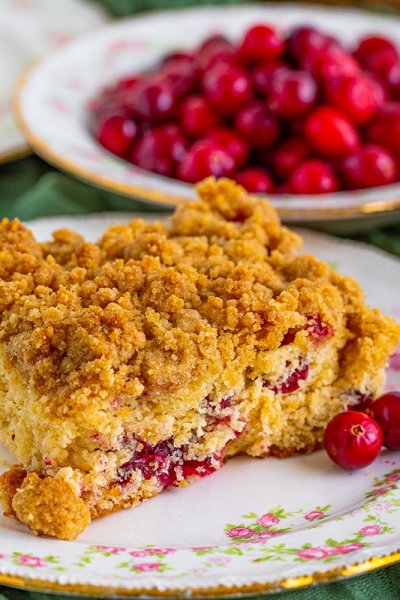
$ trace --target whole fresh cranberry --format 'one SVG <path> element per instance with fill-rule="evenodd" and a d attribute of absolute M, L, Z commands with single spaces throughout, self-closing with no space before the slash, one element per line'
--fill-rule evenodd
<path fill-rule="evenodd" d="M 173 123 L 169 123 L 147 129 L 138 140 L 134 147 L 130 158 L 133 163 L 142 166 L 149 156 L 165 156 L 172 163 L 179 161 L 183 158 L 187 148 L 187 143 L 179 126 Z"/>
<path fill-rule="evenodd" d="M 246 161 L 250 151 L 250 147 L 249 143 L 242 139 L 233 131 L 227 127 L 221 127 L 217 128 L 210 129 L 203 138 L 216 142 L 225 148 L 227 152 L 231 155 L 235 162 L 235 168 L 240 168 Z"/>
<path fill-rule="evenodd" d="M 364 132 L 364 137 L 367 142 L 375 143 L 384 147 L 390 151 L 398 162 L 400 159 L 400 103 L 393 102 L 385 105 L 381 108 L 371 122 L 366 128 Z"/>
<path fill-rule="evenodd" d="M 368 67 L 368 59 L 372 56 L 382 51 L 391 52 L 393 56 L 397 56 L 397 50 L 394 44 L 390 40 L 382 36 L 374 35 L 372 36 L 365 36 L 360 39 L 354 52 L 356 58 L 364 67 Z"/>
<path fill-rule="evenodd" d="M 344 158 L 340 166 L 340 174 L 346 189 L 360 189 L 380 186 L 392 183 L 398 180 L 398 168 L 395 160 L 392 154 L 383 147 L 376 144 L 366 144 L 350 155 Z"/>
<path fill-rule="evenodd" d="M 360 136 L 356 128 L 344 112 L 334 107 L 324 105 L 320 105 L 312 111 L 306 120 L 304 126 L 304 134 L 306 139 L 318 155 L 327 158 L 338 159 L 342 158 L 358 149 L 360 145 Z"/>
<path fill-rule="evenodd" d="M 282 56 L 285 50 L 286 43 L 284 38 L 273 28 L 264 24 L 256 24 L 247 30 L 239 44 L 239 48 L 238 52 L 240 60 L 245 64 L 250 65 L 258 62 L 267 61 L 272 61 L 276 60 Z"/>
<path fill-rule="evenodd" d="M 225 115 L 232 115 L 239 109 L 250 102 L 253 98 L 253 90 L 251 81 L 249 76 L 245 70 L 238 66 L 225 63 L 219 63 L 205 71 L 201 83 L 202 90 L 219 112 Z"/>
<path fill-rule="evenodd" d="M 352 122 L 358 126 L 363 126 L 367 124 L 377 112 L 380 107 L 383 103 L 382 93 L 376 82 L 366 75 L 346 75 L 330 79 L 325 82 L 324 89 L 325 99 L 327 103 L 340 109 L 350 118 Z"/>
<path fill-rule="evenodd" d="M 214 35 L 207 38 L 199 47 L 195 55 L 195 66 L 201 74 L 209 68 L 221 62 L 225 63 L 236 64 L 238 59 L 237 54 L 237 49 L 225 36 L 219 35 Z"/>
<path fill-rule="evenodd" d="M 310 146 L 301 138 L 297 136 L 294 136 L 287 139 L 274 149 L 272 158 L 273 170 L 276 176 L 281 180 L 286 180 L 299 163 L 310 156 Z"/>
<path fill-rule="evenodd" d="M 138 129 L 135 121 L 131 118 L 117 114 L 99 119 L 94 130 L 94 134 L 96 138 L 101 145 L 112 153 L 120 157 L 126 157 L 130 150 L 137 135 Z"/>
<path fill-rule="evenodd" d="M 392 450 L 400 450 L 400 392 L 391 392 L 384 394 L 374 401 L 370 407 L 371 414 L 379 424 L 383 433 L 383 444 L 388 448 Z"/>
<path fill-rule="evenodd" d="M 272 193 L 274 189 L 274 184 L 272 179 L 268 172 L 263 168 L 246 168 L 239 172 L 236 172 L 231 175 L 231 178 L 241 185 L 242 185 L 245 190 L 250 193 L 264 193 L 262 194 Z"/>
<path fill-rule="evenodd" d="M 222 120 L 220 115 L 213 106 L 208 98 L 199 94 L 193 94 L 182 99 L 179 109 L 179 119 L 182 129 L 189 137 L 198 138 L 205 134 L 209 129 L 220 125 Z"/>
<path fill-rule="evenodd" d="M 170 60 L 163 64 L 158 73 L 153 78 L 154 82 L 161 83 L 165 82 L 171 86 L 175 99 L 179 98 L 187 94 L 195 91 L 197 82 L 197 71 L 192 63 L 184 60 Z"/>
<path fill-rule="evenodd" d="M 190 183 L 196 183 L 205 178 L 212 175 L 219 177 L 229 176 L 235 170 L 235 161 L 225 148 L 219 144 L 210 140 L 200 140 L 191 146 L 183 158 L 177 166 L 177 177 L 181 180 Z"/>
<path fill-rule="evenodd" d="M 168 147 L 166 142 L 167 138 L 167 134 L 162 132 L 159 128 L 154 128 L 146 131 L 138 140 L 134 146 L 129 157 L 130 162 L 142 168 L 168 177 L 172 175 L 174 160 Z"/>
<path fill-rule="evenodd" d="M 340 48 L 339 42 L 332 37 L 322 32 L 315 28 L 308 26 L 300 26 L 291 30 L 287 40 L 287 49 L 289 57 L 294 60 L 299 64 L 305 55 L 310 55 L 316 52 L 327 50 L 333 48 Z"/>
<path fill-rule="evenodd" d="M 278 139 L 281 132 L 281 128 L 278 119 L 267 110 L 263 101 L 254 101 L 241 109 L 235 116 L 234 123 L 235 129 L 242 138 L 256 148 L 270 148 Z"/>
<path fill-rule="evenodd" d="M 333 169 L 329 164 L 318 159 L 309 159 L 299 163 L 289 176 L 288 182 L 291 193 L 298 194 L 305 194 L 310 195 L 337 192 L 340 188 L 339 181 Z"/>
<path fill-rule="evenodd" d="M 133 88 L 131 96 L 131 109 L 134 116 L 140 119 L 153 122 L 159 122 L 167 119 L 173 115 L 176 103 L 176 97 L 172 84 L 166 80 L 158 81 L 150 79 L 149 81 L 145 81 L 138 84 Z"/>
<path fill-rule="evenodd" d="M 333 462 L 346 469 L 351 470 L 363 468 L 371 464 L 377 457 L 381 449 L 383 441 L 383 436 L 381 428 L 375 419 L 362 412 L 356 411 L 345 411 L 335 416 L 328 424 L 325 430 L 324 439 L 324 446 L 326 451 Z"/>
<path fill-rule="evenodd" d="M 267 106 L 272 113 L 282 118 L 292 118 L 300 116 L 304 114 L 315 105 L 317 98 L 317 84 L 315 79 L 310 73 L 303 71 L 287 69 L 285 70 L 281 69 L 276 71 L 271 77 L 270 88 L 266 99 Z"/>
<path fill-rule="evenodd" d="M 257 92 L 263 96 L 265 96 L 269 93 L 273 76 L 279 71 L 287 71 L 289 68 L 287 64 L 282 61 L 277 61 L 273 62 L 265 62 L 255 65 L 250 72 L 250 76 L 254 87 Z"/>
<path fill-rule="evenodd" d="M 328 50 L 306 55 L 302 58 L 301 65 L 305 70 L 309 71 L 320 81 L 325 81 L 331 78 L 343 75 L 358 75 L 361 71 L 360 66 L 356 60 L 349 53 L 339 49 L 328 49 Z"/>

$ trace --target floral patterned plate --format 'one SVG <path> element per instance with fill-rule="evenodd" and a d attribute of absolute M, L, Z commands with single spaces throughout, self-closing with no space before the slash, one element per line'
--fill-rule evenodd
<path fill-rule="evenodd" d="M 53 3 L 46 0 L 0 0 L 0 73 L 1 77 L 0 98 L 0 162 L 7 161 L 27 153 L 31 150 L 22 134 L 18 129 L 11 112 L 11 97 L 13 88 L 22 68 L 35 57 L 42 55 L 49 49 L 66 41 L 72 36 L 104 23 L 108 18 L 104 10 L 85 0 L 59 0 Z"/>
<path fill-rule="evenodd" d="M 112 155 L 96 143 L 89 130 L 88 103 L 104 85 L 130 73 L 144 70 L 156 64 L 161 56 L 178 48 L 193 48 L 209 34 L 220 32 L 236 40 L 248 26 L 258 21 L 270 22 L 284 31 L 297 24 L 310 23 L 337 36 L 350 48 L 363 34 L 380 31 L 400 44 L 400 20 L 395 17 L 349 9 L 269 3 L 218 7 L 205 7 L 150 13 L 115 22 L 70 42 L 25 73 L 18 85 L 15 102 L 15 114 L 22 131 L 34 150 L 46 160 L 81 179 L 121 194 L 161 205 L 175 205 L 179 200 L 195 197 L 194 186 L 144 171 Z M 271 196 L 281 215 L 288 222 L 304 224 L 312 222 L 322 228 L 329 222 L 330 229 L 346 220 L 347 231 L 393 221 L 395 213 L 400 219 L 400 183 L 384 187 L 354 192 L 344 192 L 314 196 Z"/>
<path fill-rule="evenodd" d="M 143 595 L 147 597 L 228 596 L 285 590 L 354 575 L 400 560 L 400 453 L 384 451 L 370 467 L 352 472 L 344 471 L 334 465 L 323 451 L 284 460 L 272 459 L 258 460 L 246 457 L 233 458 L 222 470 L 183 489 L 172 489 L 135 508 L 122 511 L 96 521 L 73 543 L 33 537 L 20 523 L 0 516 L 0 583 L 29 589 L 118 597 Z M 356 277 L 365 289 L 369 303 L 400 319 L 400 261 L 380 251 L 358 244 L 303 230 L 305 249 L 328 261 L 339 270 Z M 73 228 L 94 241 L 108 224 L 130 219 L 126 213 L 107 215 L 40 219 L 30 224 L 39 239 L 47 239 L 51 231 L 60 226 Z M 400 389 L 400 351 L 389 361 L 387 389 Z M 13 459 L 0 446 L 2 464 Z"/>

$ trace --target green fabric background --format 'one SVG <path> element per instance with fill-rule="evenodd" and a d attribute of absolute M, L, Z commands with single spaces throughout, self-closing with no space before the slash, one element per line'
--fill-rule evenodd
<path fill-rule="evenodd" d="M 58 214 L 80 214 L 114 210 L 151 211 L 160 209 L 92 187 L 54 169 L 36 156 L 32 155 L 16 161 L 0 165 L 0 216 L 17 217 L 23 220 Z M 357 577 L 292 591 L 268 595 L 263 598 L 276 600 L 400 600 L 400 563 Z M 217 0 L 213 2 L 202 0 L 91 0 L 105 5 L 113 16 L 121 17 L 144 10 L 206 4 L 234 4 L 234 0 Z M 392 223 L 390 227 L 373 230 L 353 237 L 374 244 L 400 257 L 400 217 L 398 222 Z M 0 586 L 0 600 L 48 600 L 55 597 L 49 594 L 37 593 Z M 63 600 L 72 596 L 57 596 Z"/>

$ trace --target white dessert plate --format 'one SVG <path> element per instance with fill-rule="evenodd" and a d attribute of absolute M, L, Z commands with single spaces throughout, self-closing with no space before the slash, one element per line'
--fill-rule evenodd
<path fill-rule="evenodd" d="M 67 542 L 34 537 L 19 523 L 0 516 L 0 583 L 26 589 L 97 596 L 118 597 L 232 597 L 242 594 L 271 593 L 352 576 L 400 561 L 400 453 L 383 450 L 377 460 L 367 468 L 351 472 L 336 467 L 323 451 L 283 460 L 240 457 L 231 460 L 222 470 L 183 489 L 172 489 L 135 508 L 122 511 L 93 522 L 77 541 Z M 341 271 L 356 277 L 365 290 L 369 303 L 400 319 L 400 261 L 382 252 L 366 246 L 303 230 L 306 250 L 328 261 Z M 68 226 L 86 235 L 87 239 L 96 240 L 108 224 L 131 218 L 126 214 L 41 219 L 30 223 L 40 240 L 47 239 L 55 228 Z M 391 359 L 388 371 L 387 390 L 400 389 L 400 350 Z M 0 445 L 1 470 L 12 459 Z"/>
<path fill-rule="evenodd" d="M 45 0 L 0 0 L 0 75 L 1 79 L 0 94 L 0 162 L 11 160 L 29 152 L 30 148 L 16 124 L 11 112 L 11 98 L 13 89 L 22 69 L 33 59 L 46 53 L 49 49 L 68 41 L 72 36 L 104 23 L 109 17 L 102 8 L 86 0 L 59 0 L 52 2 Z"/>
<path fill-rule="evenodd" d="M 147 172 L 109 153 L 96 142 L 89 130 L 88 102 L 103 86 L 131 73 L 142 71 L 156 64 L 160 57 L 173 50 L 181 48 L 193 48 L 210 34 L 220 32 L 236 40 L 250 25 L 261 21 L 270 23 L 285 31 L 298 24 L 311 24 L 335 35 L 351 48 L 363 34 L 381 32 L 400 45 L 400 19 L 394 16 L 335 7 L 304 6 L 297 4 L 269 3 L 219 7 L 204 7 L 149 13 L 111 23 L 64 46 L 24 74 L 17 87 L 14 105 L 16 118 L 26 138 L 35 151 L 47 161 L 81 179 L 126 196 L 161 205 L 175 205 L 179 200 L 196 197 L 192 185 Z M 321 228 L 328 223 L 332 231 L 335 226 L 347 231 L 389 222 L 400 217 L 400 183 L 387 186 L 354 192 L 344 192 L 314 196 L 270 196 L 282 218 L 287 222 L 305 225 L 312 223 Z"/>

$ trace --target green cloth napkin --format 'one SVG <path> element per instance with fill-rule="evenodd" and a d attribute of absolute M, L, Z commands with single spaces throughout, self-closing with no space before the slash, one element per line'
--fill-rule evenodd
<path fill-rule="evenodd" d="M 0 165 L 0 217 L 18 218 L 25 220 L 46 216 L 67 214 L 72 215 L 114 210 L 150 212 L 163 210 L 158 207 L 145 204 L 137 200 L 129 199 L 92 187 L 56 170 L 36 156 L 32 155 L 11 163 Z M 266 600 L 400 600 L 400 563 L 360 576 L 302 589 L 262 596 Z M 216 0 L 212 2 L 204 0 L 90 0 L 102 4 L 107 7 L 112 15 L 120 17 L 144 10 L 207 4 L 233 4 L 235 0 Z M 400 220 L 389 227 L 376 229 L 353 237 L 372 244 L 400 256 Z M 51 600 L 56 597 L 50 594 L 31 592 L 0 586 L 0 600 Z M 65 600 L 72 596 L 57 596 Z"/>

